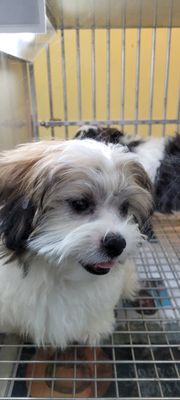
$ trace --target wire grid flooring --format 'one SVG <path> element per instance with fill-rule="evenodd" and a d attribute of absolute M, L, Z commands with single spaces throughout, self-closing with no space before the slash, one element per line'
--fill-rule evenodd
<path fill-rule="evenodd" d="M 100 347 L 91 347 L 72 344 L 68 349 L 69 355 L 64 361 L 63 354 L 60 350 L 53 350 L 47 346 L 44 350 L 35 348 L 32 343 L 23 343 L 21 339 L 12 335 L 1 335 L 0 360 L 0 398 L 7 399 L 24 399 L 101 398 L 111 399 L 115 398 L 126 399 L 180 399 L 180 260 L 180 213 L 170 216 L 157 214 L 154 218 L 154 229 L 156 238 L 146 244 L 141 248 L 136 261 L 140 276 L 142 287 L 152 296 L 153 304 L 145 301 L 141 297 L 141 309 L 134 303 L 126 302 L 120 303 L 115 311 L 117 320 L 115 329 L 108 341 L 103 342 Z M 62 376 L 67 367 L 70 367 L 71 375 Z M 82 378 L 79 373 L 82 367 L 86 373 Z M 59 387 L 65 386 L 63 394 Z M 88 393 L 85 388 L 92 388 Z M 88 359 L 84 356 L 88 354 Z"/>

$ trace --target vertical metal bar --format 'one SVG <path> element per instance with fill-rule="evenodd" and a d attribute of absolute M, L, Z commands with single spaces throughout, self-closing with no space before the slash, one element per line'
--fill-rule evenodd
<path fill-rule="evenodd" d="M 156 381 L 157 381 L 160 392 L 161 397 L 163 398 L 163 394 L 161 382 L 159 375 L 158 370 L 156 363 L 156 362 L 153 351 L 152 350 L 152 344 L 150 338 L 149 331 L 147 327 L 147 321 L 145 321 L 144 324 L 147 334 L 148 341 L 150 353 L 151 354 L 151 358 L 152 358 L 155 371 L 156 375 Z"/>
<path fill-rule="evenodd" d="M 76 48 L 77 66 L 77 81 L 78 99 L 78 119 L 81 120 L 82 118 L 82 111 L 81 94 L 81 74 L 80 57 L 80 40 L 79 23 L 79 19 L 77 15 L 77 20 L 76 37 Z"/>
<path fill-rule="evenodd" d="M 61 29 L 61 49 L 62 67 L 62 78 L 63 88 L 64 112 L 64 118 L 66 122 L 68 120 L 68 116 L 67 99 L 67 87 L 66 70 L 65 55 L 65 51 L 64 34 L 64 29 Z M 68 127 L 66 124 L 65 129 L 65 138 L 68 139 Z"/>
<path fill-rule="evenodd" d="M 92 53 L 92 108 L 93 120 L 96 120 L 96 69 L 95 65 L 96 61 L 95 52 L 95 13 L 93 17 L 92 35 L 92 43 L 91 47 Z"/>
<path fill-rule="evenodd" d="M 51 383 L 51 397 L 53 397 L 54 393 L 55 379 L 54 379 L 56 376 L 56 365 L 58 354 L 56 349 L 53 360 L 52 380 Z"/>
<path fill-rule="evenodd" d="M 123 26 L 122 31 L 122 44 L 121 59 L 122 57 L 121 64 L 121 119 L 124 120 L 124 115 L 125 97 L 125 54 L 126 36 L 126 2 L 124 1 L 123 13 L 123 17 L 122 26 Z"/>
<path fill-rule="evenodd" d="M 132 335 L 130 330 L 130 326 L 129 322 L 127 323 L 128 327 L 129 335 L 131 348 L 131 352 L 134 365 L 134 369 L 136 380 L 138 392 L 138 397 L 141 398 L 142 396 L 139 382 L 138 369 L 137 371 L 136 361 L 133 345 Z"/>
<path fill-rule="evenodd" d="M 114 338 L 112 334 L 112 354 L 113 364 L 113 368 L 115 380 L 116 396 L 116 398 L 120 399 L 118 398 L 120 397 L 119 394 L 118 379 L 117 381 L 118 377 L 117 371 L 116 358 L 114 344 Z"/>
<path fill-rule="evenodd" d="M 25 103 L 26 122 L 26 123 L 28 130 L 28 140 L 32 140 L 32 124 L 30 114 L 31 105 L 30 101 L 30 97 L 28 79 L 28 64 L 23 61 L 21 65 L 22 65 L 23 83 L 23 87 Z"/>
<path fill-rule="evenodd" d="M 152 46 L 151 61 L 151 65 L 150 90 L 150 102 L 149 115 L 149 119 L 152 120 L 153 103 L 154 89 L 154 81 L 155 63 L 155 59 L 156 41 L 156 35 L 157 17 L 157 0 L 155 0 L 154 13 L 153 29 L 152 36 Z M 149 132 L 148 130 L 149 137 L 152 133 L 152 126 L 150 123 L 149 128 Z"/>
<path fill-rule="evenodd" d="M 54 119 L 53 108 L 52 90 L 52 86 L 51 71 L 50 53 L 50 48 L 49 44 L 47 44 L 46 49 L 47 66 L 48 84 L 49 101 L 50 119 L 52 120 Z M 55 137 L 54 127 L 51 127 L 51 138 L 54 139 Z"/>
<path fill-rule="evenodd" d="M 107 88 L 107 93 L 106 91 L 107 100 L 106 105 L 107 109 L 106 114 L 107 112 L 107 119 L 109 122 L 110 118 L 110 28 L 108 28 L 107 31 L 107 37 L 106 54 L 106 70 Z M 109 126 L 109 123 L 108 124 Z"/>
<path fill-rule="evenodd" d="M 106 80 L 107 84 L 106 89 L 106 112 L 108 122 L 110 119 L 110 1 L 108 4 L 108 16 L 106 32 Z M 108 125 L 110 124 L 108 123 L 107 123 Z"/>
<path fill-rule="evenodd" d="M 17 371 L 19 366 L 19 362 L 21 358 L 22 351 L 22 347 L 16 347 L 16 343 L 18 345 L 22 343 L 20 339 L 14 338 L 11 334 L 11 336 L 5 334 L 5 338 L 3 339 L 3 343 L 5 346 L 4 348 L 1 348 L 1 360 L 6 359 L 7 359 L 8 352 L 11 360 L 18 361 L 13 365 L 9 366 L 11 370 L 11 376 L 9 376 L 9 381 L 5 382 L 4 381 L 4 386 L 1 381 L 0 394 L 1 396 L 6 395 L 5 399 L 7 396 L 11 397 L 13 389 L 14 385 L 14 381 L 10 378 L 16 377 L 17 375 Z M 8 377 L 9 373 L 9 369 L 5 368 L 5 371 L 3 371 L 3 375 L 4 377 L 4 372 Z M 6 346 L 6 343 L 7 345 L 9 344 L 13 345 L 9 352 Z M 1 371 L 1 375 L 2 377 L 2 373 Z"/>
<path fill-rule="evenodd" d="M 61 0 L 60 5 L 61 24 L 61 28 L 60 32 L 61 36 L 61 55 L 62 73 L 62 79 L 63 91 L 64 109 L 64 118 L 66 122 L 68 119 L 68 114 L 67 95 L 67 86 L 66 67 L 65 50 L 64 31 L 64 18 L 63 13 L 62 0 Z M 65 125 L 65 139 L 68 139 L 68 127 L 69 126 Z"/>
<path fill-rule="evenodd" d="M 180 89 L 179 87 L 179 91 L 178 106 L 177 117 L 178 121 L 177 126 L 177 133 L 180 133 Z"/>
<path fill-rule="evenodd" d="M 37 118 L 37 106 L 36 89 L 35 82 L 34 67 L 32 63 L 29 63 L 29 76 L 30 84 L 31 102 L 31 113 L 32 125 L 33 139 L 38 142 L 39 138 L 38 120 Z"/>
<path fill-rule="evenodd" d="M 173 362 L 173 366 L 176 372 L 177 378 L 180 379 L 180 373 L 177 366 L 176 361 L 174 357 L 174 355 L 172 351 L 170 343 L 167 335 L 165 333 L 166 340 L 169 347 L 169 351 Z"/>
<path fill-rule="evenodd" d="M 74 359 L 75 361 L 73 367 L 74 372 L 73 376 L 74 374 L 73 379 L 73 392 L 72 394 L 74 399 L 76 395 L 76 389 L 77 373 L 77 347 L 75 347 L 74 350 Z"/>
<path fill-rule="evenodd" d="M 165 79 L 164 98 L 164 106 L 163 115 L 163 119 L 166 119 L 167 109 L 167 102 L 168 92 L 169 74 L 170 58 L 171 42 L 172 24 L 172 16 L 173 6 L 173 2 L 171 2 L 169 16 L 169 25 L 167 35 L 167 43 L 166 62 L 166 66 Z M 162 131 L 162 136 L 165 136 L 166 128 L 165 124 L 163 124 Z"/>
<path fill-rule="evenodd" d="M 34 376 L 35 376 L 36 363 L 34 362 L 31 369 L 31 375 L 28 377 L 33 379 L 31 380 L 27 381 L 27 392 L 26 394 L 27 398 L 30 398 L 31 394 L 32 387 L 33 381 Z M 22 352 L 22 349 L 21 350 Z"/>
<path fill-rule="evenodd" d="M 176 305 L 173 308 L 174 314 L 178 320 L 179 316 L 178 308 L 178 303 L 176 299 L 173 294 L 173 291 L 170 286 L 168 289 L 170 295 L 173 300 L 173 305 Z M 163 265 L 162 265 L 160 256 L 157 253 L 157 258 L 159 262 L 159 267 L 160 275 L 163 277 L 164 281 L 165 283 L 166 281 L 166 274 L 165 276 Z M 178 282 L 178 277 L 175 270 L 172 269 L 172 274 L 175 282 Z M 168 256 L 162 246 L 162 249 L 164 253 L 164 256 L 167 261 L 167 263 L 169 263 Z"/>
<path fill-rule="evenodd" d="M 140 73 L 140 59 L 141 41 L 141 29 L 142 11 L 142 4 L 140 1 L 139 19 L 139 26 L 137 32 L 137 44 L 136 63 L 136 80 L 135 99 L 135 119 L 138 120 L 139 108 L 139 91 Z M 138 125 L 135 125 L 134 130 L 135 136 L 137 133 L 138 129 Z"/>
<path fill-rule="evenodd" d="M 97 362 L 96 351 L 96 347 L 93 348 L 94 364 L 94 397 L 97 398 L 98 398 L 97 382 L 97 365 L 96 360 Z"/>

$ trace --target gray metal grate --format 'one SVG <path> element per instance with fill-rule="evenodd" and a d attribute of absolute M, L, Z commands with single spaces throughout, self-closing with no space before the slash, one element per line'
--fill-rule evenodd
<path fill-rule="evenodd" d="M 91 347 L 73 344 L 64 353 L 59 350 L 53 350 L 47 346 L 43 349 L 37 349 L 30 343 L 24 343 L 16 337 L 1 335 L 0 364 L 0 398 L 36 399 L 89 398 L 111 399 L 115 398 L 126 399 L 180 399 L 180 259 L 180 213 L 172 216 L 164 216 L 157 214 L 154 219 L 154 229 L 157 237 L 152 242 L 148 242 L 141 248 L 138 256 L 135 260 L 138 268 L 142 285 L 146 292 L 141 297 L 141 307 L 137 308 L 139 304 L 127 302 L 121 302 L 115 311 L 117 319 L 115 330 L 107 342 L 101 343 L 100 347 Z M 147 293 L 152 296 L 149 304 Z"/>

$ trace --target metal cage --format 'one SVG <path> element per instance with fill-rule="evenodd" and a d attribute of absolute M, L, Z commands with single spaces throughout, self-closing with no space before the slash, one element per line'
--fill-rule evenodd
<path fill-rule="evenodd" d="M 168 134 L 170 126 L 174 131 L 179 131 L 180 117 L 180 100 L 177 83 L 174 111 L 167 115 L 169 96 L 169 81 L 173 78 L 170 69 L 171 61 L 172 30 L 180 27 L 180 4 L 178 0 L 115 0 L 111 1 L 105 0 L 95 1 L 47 0 L 47 14 L 55 29 L 59 29 L 61 75 L 63 106 L 62 115 L 55 115 L 54 105 L 51 51 L 51 42 L 45 41 L 46 71 L 49 109 L 46 120 L 40 117 L 37 90 L 37 78 L 34 59 L 28 52 L 11 57 L 1 53 L 0 64 L 7 82 L 6 72 L 17 64 L 21 67 L 20 81 L 24 83 L 23 92 L 23 107 L 20 101 L 14 109 L 17 120 L 12 132 L 11 111 L 12 107 L 8 106 L 0 118 L 1 127 L 13 138 L 11 145 L 20 142 L 17 131 L 23 129 L 21 141 L 27 141 L 31 137 L 36 140 L 42 138 L 46 128 L 50 138 L 63 137 L 68 138 L 77 127 L 85 124 L 116 125 L 124 128 L 133 127 L 133 133 L 137 134 L 142 126 L 146 126 L 146 135 L 153 135 L 153 127 L 160 126 L 162 136 Z M 54 350 L 47 346 L 43 349 L 38 349 L 30 342 L 26 342 L 21 338 L 3 333 L 0 336 L 0 399 L 39 399 L 92 398 L 111 399 L 115 398 L 126 399 L 164 399 L 169 400 L 180 399 L 180 216 L 177 212 L 171 216 L 156 214 L 154 218 L 154 229 L 156 238 L 146 243 L 135 260 L 139 273 L 142 287 L 145 291 L 140 305 L 121 301 L 116 309 L 116 327 L 109 339 L 92 348 L 79 344 L 73 344 L 66 350 L 67 355 L 58 349 Z M 166 60 L 164 66 L 164 85 L 162 99 L 162 112 L 159 118 L 153 118 L 154 87 L 157 33 L 159 28 L 166 29 Z M 139 107 L 139 95 L 141 80 L 141 56 L 142 46 L 141 37 L 142 29 L 152 29 L 149 91 L 147 95 L 149 107 L 145 118 L 140 118 Z M 99 119 L 97 111 L 96 40 L 97 29 L 103 29 L 106 37 L 106 64 L 101 68 L 106 68 L 106 105 L 103 118 Z M 125 81 L 127 66 L 126 52 L 127 40 L 127 30 L 132 28 L 136 31 L 135 84 L 133 117 L 126 119 L 125 114 L 125 100 L 126 92 Z M 121 48 L 116 50 L 121 52 L 121 67 L 119 73 L 119 115 L 115 118 L 111 118 L 111 34 L 113 29 L 119 30 L 121 37 Z M 88 29 L 90 33 L 91 63 L 91 90 L 89 94 L 91 105 L 91 118 L 84 118 L 82 92 L 83 86 L 81 61 L 83 56 L 80 36 L 83 29 Z M 71 120 L 69 113 L 67 66 L 70 61 L 66 54 L 65 30 L 73 30 L 75 39 L 76 69 L 72 78 L 76 80 L 77 92 L 77 106 L 75 118 Z M 147 292 L 153 300 L 148 307 L 143 301 L 147 301 Z M 81 377 L 81 367 L 86 371 L 86 377 Z M 23 120 L 18 111 L 20 107 L 23 111 Z M 9 89 L 15 84 L 11 81 Z"/>

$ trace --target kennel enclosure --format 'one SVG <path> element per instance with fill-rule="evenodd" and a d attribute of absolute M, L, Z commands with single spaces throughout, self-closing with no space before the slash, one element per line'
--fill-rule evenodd
<path fill-rule="evenodd" d="M 11 148 L 20 143 L 34 140 L 71 138 L 79 127 L 85 123 L 120 127 L 127 133 L 158 137 L 179 133 L 180 115 L 180 88 L 179 84 L 180 66 L 179 46 L 180 34 L 180 4 L 178 0 L 101 0 L 97 1 L 69 0 L 46 0 L 48 24 L 47 35 L 24 36 L 0 40 L 0 99 L 1 150 Z M 71 344 L 69 358 L 65 359 L 59 350 L 53 351 L 47 347 L 44 353 L 37 349 L 29 341 L 24 343 L 22 338 L 2 333 L 0 347 L 0 398 L 37 399 L 77 398 L 168 399 L 180 399 L 180 216 L 177 212 L 171 216 L 156 214 L 154 218 L 155 239 L 146 243 L 135 260 L 139 273 L 142 286 L 145 291 L 145 301 L 148 292 L 153 300 L 149 307 L 142 302 L 140 307 L 127 302 L 121 302 L 115 311 L 117 319 L 115 330 L 108 341 L 101 344 L 102 353 L 97 346 L 89 350 L 87 346 Z M 71 374 L 67 376 L 65 372 L 67 365 L 71 365 Z M 86 377 L 82 378 L 80 372 L 82 367 L 86 372 Z M 88 351 L 90 358 L 89 365 L 85 356 Z"/>

